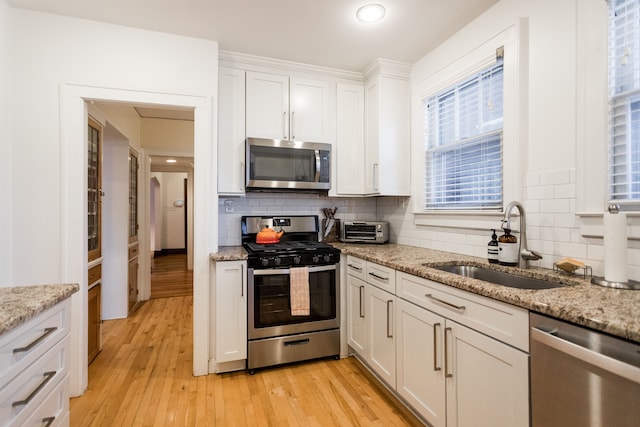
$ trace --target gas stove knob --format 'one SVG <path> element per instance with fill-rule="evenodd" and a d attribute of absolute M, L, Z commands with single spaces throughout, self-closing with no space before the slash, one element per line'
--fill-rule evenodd
<path fill-rule="evenodd" d="M 330 262 L 331 260 L 331 256 L 327 254 L 328 255 L 324 255 L 323 258 L 324 262 Z"/>
<path fill-rule="evenodd" d="M 297 265 L 300 264 L 301 260 L 301 256 L 294 256 L 293 259 L 293 263 Z"/>
<path fill-rule="evenodd" d="M 320 258 L 318 255 L 314 255 L 312 259 L 313 263 L 315 264 L 319 262 Z"/>
<path fill-rule="evenodd" d="M 268 258 L 261 258 L 260 261 L 262 266 L 268 266 L 269 262 Z"/>
<path fill-rule="evenodd" d="M 281 258 L 277 257 L 275 258 L 274 259 L 274 264 L 277 266 L 281 265 Z"/>

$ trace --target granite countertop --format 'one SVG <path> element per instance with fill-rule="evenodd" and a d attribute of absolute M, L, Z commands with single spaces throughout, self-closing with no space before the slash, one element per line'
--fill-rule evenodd
<path fill-rule="evenodd" d="M 42 312 L 67 298 L 79 290 L 79 284 L 55 284 L 53 285 L 44 285 L 22 286 L 0 288 L 0 335 L 4 334 L 29 320 Z"/>
<path fill-rule="evenodd" d="M 401 271 L 540 313 L 588 327 L 640 343 L 640 291 L 613 289 L 590 284 L 590 278 L 583 278 L 536 267 L 525 270 L 491 264 L 485 259 L 442 251 L 389 243 L 381 245 L 363 244 L 331 243 L 336 247 L 341 249 L 343 256 L 351 255 Z M 545 280 L 550 280 L 567 285 L 559 288 L 536 290 L 518 289 L 494 284 L 441 271 L 431 267 L 451 265 L 459 263 L 489 267 L 493 269 Z M 240 245 L 230 247 L 220 247 L 219 252 L 210 254 L 210 258 L 215 261 L 241 260 L 248 258 L 246 253 Z"/>
<path fill-rule="evenodd" d="M 521 307 L 640 343 L 640 291 L 607 288 L 591 284 L 590 280 L 553 271 L 548 269 L 534 268 L 525 270 L 491 264 L 485 259 L 440 251 L 395 244 L 374 245 L 337 243 L 333 245 L 342 250 L 343 255 L 351 255 L 401 271 Z M 450 265 L 462 262 L 468 265 L 489 266 L 493 269 L 546 280 L 551 280 L 567 285 L 559 288 L 540 290 L 517 289 L 494 284 L 441 271 L 430 267 Z"/>

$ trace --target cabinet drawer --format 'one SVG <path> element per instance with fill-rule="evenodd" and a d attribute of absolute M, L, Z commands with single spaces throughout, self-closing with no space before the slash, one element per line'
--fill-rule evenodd
<path fill-rule="evenodd" d="M 90 268 L 88 272 L 88 285 L 90 286 L 93 284 L 97 281 L 101 279 L 101 269 L 102 265 L 98 264 Z"/>
<path fill-rule="evenodd" d="M 397 272 L 398 291 L 397 295 L 402 298 L 480 332 L 527 352 L 529 346 L 528 337 L 529 331 L 528 310 L 461 290 L 439 283 L 402 272 Z"/>
<path fill-rule="evenodd" d="M 69 375 L 67 375 L 44 400 L 40 406 L 30 413 L 26 414 L 27 418 L 23 421 L 17 418 L 9 426 L 30 426 L 37 427 L 46 426 L 53 427 L 69 425 L 69 394 L 68 390 L 69 386 Z"/>
<path fill-rule="evenodd" d="M 370 262 L 367 262 L 366 267 L 366 282 L 395 295 L 396 291 L 396 283 L 395 270 L 381 265 Z"/>
<path fill-rule="evenodd" d="M 58 341 L 69 333 L 70 323 L 70 299 L 65 299 L 64 301 L 45 311 L 33 319 L 18 327 L 0 339 L 0 388 L 23 370 L 32 364 Z"/>
<path fill-rule="evenodd" d="M 347 264 L 346 266 L 347 270 L 347 274 L 358 278 L 366 282 L 366 266 L 367 262 L 359 258 L 349 255 L 347 258 Z"/>
<path fill-rule="evenodd" d="M 139 246 L 138 244 L 134 244 L 136 245 L 129 246 L 129 250 L 128 259 L 130 260 L 133 258 L 138 256 L 139 250 Z"/>
<path fill-rule="evenodd" d="M 67 376 L 69 369 L 67 361 L 69 356 L 70 338 L 66 336 L 34 363 L 20 373 L 8 384 L 0 390 L 0 420 L 4 420 L 8 424 L 23 425 L 20 421 L 32 414 L 51 394 L 58 384 Z"/>

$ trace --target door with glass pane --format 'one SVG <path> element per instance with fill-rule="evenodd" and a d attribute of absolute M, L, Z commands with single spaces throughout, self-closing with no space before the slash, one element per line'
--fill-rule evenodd
<path fill-rule="evenodd" d="M 88 264 L 88 305 L 87 309 L 88 323 L 88 364 L 94 359 L 101 349 L 101 295 L 102 234 L 102 149 L 103 127 L 89 116 L 88 121 L 87 146 L 87 212 Z"/>
<path fill-rule="evenodd" d="M 128 227 L 129 249 L 128 280 L 128 312 L 133 311 L 138 300 L 138 277 L 139 255 L 138 232 L 138 172 L 139 168 L 138 153 L 130 148 L 129 153 L 129 214 Z"/>

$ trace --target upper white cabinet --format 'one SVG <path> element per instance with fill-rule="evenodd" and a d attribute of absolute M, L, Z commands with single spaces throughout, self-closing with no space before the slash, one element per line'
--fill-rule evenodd
<path fill-rule="evenodd" d="M 330 90 L 328 81 L 307 79 L 271 74 L 247 71 L 246 76 L 246 137 L 253 137 L 290 140 L 301 140 L 315 142 L 333 142 L 334 138 L 331 133 L 330 116 Z"/>
<path fill-rule="evenodd" d="M 244 157 L 245 131 L 245 71 L 231 68 L 219 67 L 219 96 L 218 119 L 218 192 L 222 194 L 243 194 L 245 190 L 245 161 Z"/>
<path fill-rule="evenodd" d="M 364 190 L 365 194 L 396 196 L 409 196 L 411 191 L 410 184 L 410 110 L 410 96 L 408 74 L 409 68 L 401 64 L 380 60 L 373 69 L 367 73 L 369 77 L 365 86 L 365 146 L 364 157 L 365 161 Z"/>
<path fill-rule="evenodd" d="M 364 84 L 337 84 L 337 124 L 336 141 L 334 153 L 335 159 L 334 165 L 336 169 L 335 180 L 333 187 L 336 195 L 365 195 L 364 184 L 365 180 L 364 171 L 364 152 L 365 148 L 364 129 Z"/>

